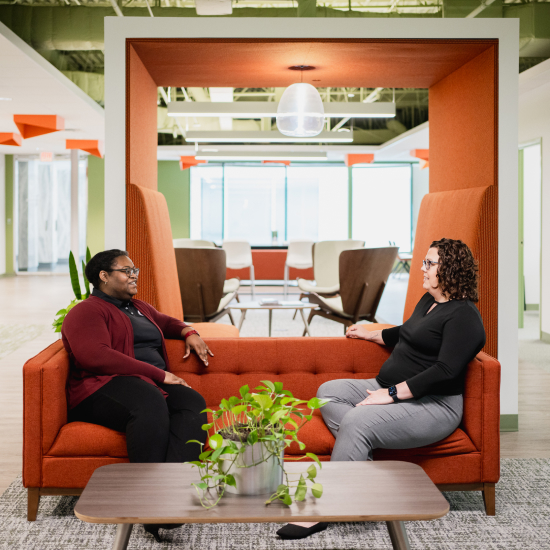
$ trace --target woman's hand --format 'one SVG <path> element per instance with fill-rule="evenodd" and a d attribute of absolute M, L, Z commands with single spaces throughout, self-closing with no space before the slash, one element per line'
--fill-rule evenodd
<path fill-rule="evenodd" d="M 166 370 L 165 375 L 164 384 L 175 385 L 183 385 L 190 388 L 192 386 L 190 386 L 182 379 L 172 373 Z"/>
<path fill-rule="evenodd" d="M 366 390 L 369 395 L 366 399 L 356 405 L 356 406 L 375 405 L 384 405 L 391 404 L 394 402 L 392 397 L 389 394 L 389 389 L 384 388 L 374 391 Z"/>
<path fill-rule="evenodd" d="M 384 345 L 384 342 L 381 336 L 381 330 L 377 330 L 373 331 L 368 330 L 364 324 L 356 324 L 349 327 L 346 332 L 346 337 L 348 338 L 361 339 L 374 342 L 381 345 Z"/>
<path fill-rule="evenodd" d="M 193 349 L 206 366 L 208 366 L 208 354 L 213 357 L 214 355 L 203 340 L 197 334 L 193 334 L 187 338 L 185 342 L 186 346 L 186 351 L 183 360 L 190 356 L 191 351 Z"/>

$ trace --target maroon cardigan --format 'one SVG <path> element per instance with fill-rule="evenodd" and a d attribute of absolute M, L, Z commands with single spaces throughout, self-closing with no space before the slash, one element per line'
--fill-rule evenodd
<path fill-rule="evenodd" d="M 154 385 L 164 382 L 165 371 L 147 363 L 135 359 L 134 350 L 134 335 L 130 319 L 114 305 L 94 296 L 91 296 L 70 310 L 62 324 L 62 341 L 70 359 L 70 370 L 67 385 L 67 397 L 69 408 L 73 408 L 116 376 L 136 376 Z M 187 325 L 181 321 L 161 313 L 147 303 L 134 298 L 133 305 L 159 329 L 162 339 L 162 353 L 166 366 L 166 370 L 170 370 L 164 338 L 181 339 L 181 332 Z"/>

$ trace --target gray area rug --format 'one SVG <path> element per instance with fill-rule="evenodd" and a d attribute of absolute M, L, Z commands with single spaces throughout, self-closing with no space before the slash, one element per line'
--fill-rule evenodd
<path fill-rule="evenodd" d="M 451 505 L 451 512 L 443 519 L 424 522 L 408 522 L 407 526 L 412 550 L 539 550 L 550 549 L 550 459 L 502 459 L 502 479 L 497 486 L 497 516 L 488 518 L 484 512 L 481 493 L 445 493 Z M 162 531 L 166 541 L 159 544 L 139 526 L 134 528 L 128 548 L 159 550 L 178 548 L 189 550 L 263 550 L 280 549 L 305 550 L 324 549 L 328 550 L 391 549 L 391 543 L 384 523 L 332 524 L 326 531 L 300 541 L 282 541 L 276 536 L 277 524 L 240 524 L 186 525 L 173 531 Z M 78 498 L 73 497 L 42 497 L 37 522 L 26 522 L 26 493 L 21 484 L 21 479 L 16 479 L 0 498 L 0 549 L 36 550 L 81 549 L 105 550 L 112 547 L 116 526 L 83 523 L 72 513 Z"/>

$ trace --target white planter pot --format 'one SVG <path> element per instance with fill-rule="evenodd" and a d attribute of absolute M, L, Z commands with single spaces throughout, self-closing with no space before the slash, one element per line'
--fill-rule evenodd
<path fill-rule="evenodd" d="M 236 455 L 224 455 L 224 465 L 222 468 L 224 473 L 233 475 L 236 481 L 236 487 L 226 486 L 225 491 L 229 493 L 245 495 L 252 495 L 271 494 L 277 491 L 277 487 L 283 482 L 283 470 L 282 466 L 284 453 L 284 447 L 280 451 L 280 460 L 275 456 L 270 454 L 269 450 L 265 447 L 265 443 L 260 442 L 250 446 L 247 445 L 244 453 L 237 455 L 235 462 L 231 464 Z M 243 444 L 237 443 L 238 447 Z M 224 442 L 225 446 L 229 442 Z M 224 468 L 227 464 L 227 470 Z"/>

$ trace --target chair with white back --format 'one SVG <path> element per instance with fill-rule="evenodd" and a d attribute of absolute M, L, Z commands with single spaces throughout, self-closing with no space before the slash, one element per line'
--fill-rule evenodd
<path fill-rule="evenodd" d="M 312 247 L 313 249 L 314 242 L 310 240 L 290 240 L 288 247 L 284 271 L 284 297 L 286 300 L 288 292 L 289 272 L 289 268 L 300 269 L 308 269 L 313 266 Z"/>
<path fill-rule="evenodd" d="M 253 264 L 250 244 L 248 241 L 238 240 L 228 240 L 223 240 L 222 247 L 226 253 L 226 264 L 228 268 L 237 270 L 239 269 L 250 268 L 250 275 L 252 299 L 255 300 L 255 289 L 254 268 Z"/>

